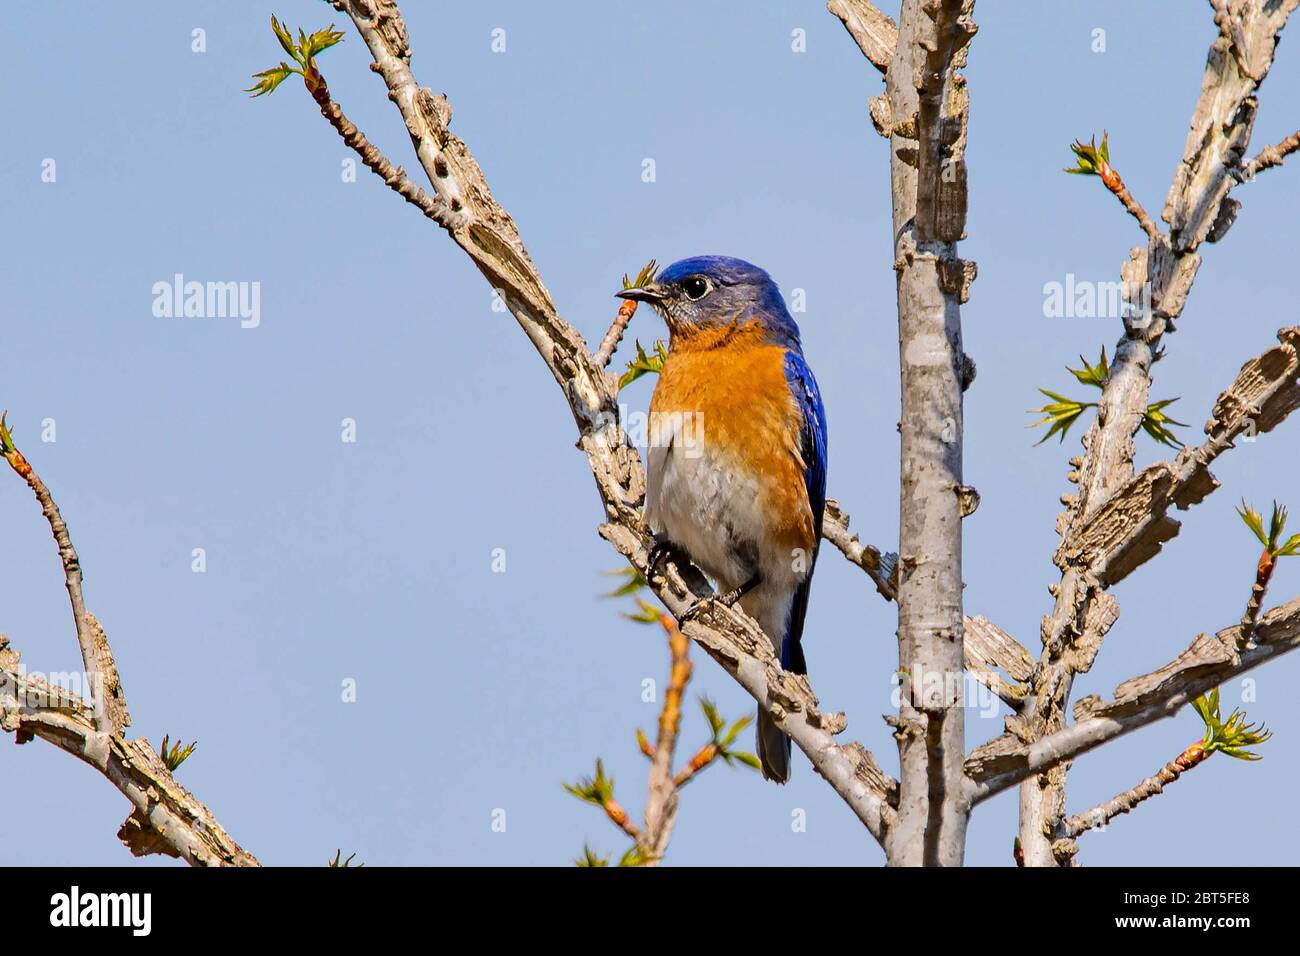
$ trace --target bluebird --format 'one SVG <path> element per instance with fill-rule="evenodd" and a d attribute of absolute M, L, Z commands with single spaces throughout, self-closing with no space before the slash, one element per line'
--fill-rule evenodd
<path fill-rule="evenodd" d="M 618 296 L 651 304 L 666 322 L 670 335 L 669 350 L 650 404 L 651 427 L 646 516 L 657 535 L 656 559 L 664 548 L 683 552 L 719 585 L 719 602 L 739 605 L 761 625 L 784 669 L 801 675 L 807 672 L 801 640 L 824 513 L 827 442 L 825 412 L 815 379 L 802 354 L 798 327 L 788 312 L 777 285 L 765 271 L 741 259 L 703 255 L 673 263 L 647 286 L 624 290 Z M 791 742 L 760 706 L 757 721 L 757 752 L 765 778 L 783 783 L 790 777 Z"/>

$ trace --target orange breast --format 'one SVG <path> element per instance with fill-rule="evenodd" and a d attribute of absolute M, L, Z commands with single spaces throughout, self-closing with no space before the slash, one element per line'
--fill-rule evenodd
<path fill-rule="evenodd" d="M 703 429 L 703 453 L 723 465 L 759 479 L 759 507 L 772 518 L 768 530 L 774 546 L 810 552 L 815 544 L 813 520 L 806 489 L 805 468 L 800 449 L 801 420 L 785 374 L 785 350 L 766 342 L 756 324 L 698 332 L 688 337 L 675 336 L 650 404 L 651 417 L 679 413 L 695 415 L 694 421 Z"/>

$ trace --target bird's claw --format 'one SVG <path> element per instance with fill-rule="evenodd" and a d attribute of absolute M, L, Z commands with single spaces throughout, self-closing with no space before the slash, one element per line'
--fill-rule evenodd
<path fill-rule="evenodd" d="M 699 616 L 704 610 L 716 606 L 731 608 L 735 606 L 739 600 L 757 584 L 757 577 L 745 584 L 722 593 L 707 596 L 696 600 L 678 619 L 679 625 L 683 625 Z"/>
<path fill-rule="evenodd" d="M 698 599 L 688 608 L 682 613 L 678 619 L 679 626 L 683 626 L 699 617 L 701 613 L 719 603 L 721 603 L 719 595 L 712 595 Z"/>
<path fill-rule="evenodd" d="M 674 559 L 674 563 L 683 563 L 684 557 L 680 551 L 668 540 L 661 538 L 656 538 L 649 550 L 647 556 L 646 564 L 647 578 L 661 573 L 658 567 L 662 562 L 670 557 Z"/>

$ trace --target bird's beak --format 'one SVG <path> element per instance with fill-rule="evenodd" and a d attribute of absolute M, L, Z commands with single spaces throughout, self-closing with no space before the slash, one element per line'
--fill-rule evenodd
<path fill-rule="evenodd" d="M 662 302 L 666 296 L 664 290 L 653 283 L 644 286 L 624 289 L 616 293 L 616 297 L 639 302 L 647 302 L 653 305 Z"/>

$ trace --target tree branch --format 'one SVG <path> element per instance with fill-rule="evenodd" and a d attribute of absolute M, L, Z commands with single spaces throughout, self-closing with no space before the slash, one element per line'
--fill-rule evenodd
<path fill-rule="evenodd" d="M 98 730 L 91 711 L 80 697 L 27 673 L 6 638 L 0 634 L 0 729 L 14 733 L 19 744 L 36 737 L 51 743 L 97 770 L 132 803 L 134 809 L 117 834 L 135 856 L 157 853 L 177 857 L 194 866 L 258 866 L 258 860 L 239 846 L 220 826 L 211 811 L 180 784 L 144 737 L 126 742 L 118 731 L 108 736 Z"/>
<path fill-rule="evenodd" d="M 102 673 L 101 660 L 117 674 L 102 628 L 96 633 L 88 619 L 83 595 L 81 566 L 67 527 L 48 488 L 14 444 L 8 427 L 0 416 L 0 449 L 9 465 L 31 488 L 49 525 L 58 549 L 65 577 L 65 584 L 69 597 L 96 729 L 101 736 L 120 731 L 121 726 L 115 726 L 114 716 L 129 723 L 123 702 L 119 713 L 111 712 L 107 704 L 108 685 Z M 120 696 L 120 684 L 114 690 Z"/>
<path fill-rule="evenodd" d="M 1163 792 L 1166 786 L 1179 779 L 1184 772 L 1199 763 L 1189 763 L 1181 756 L 1163 767 L 1154 775 L 1144 779 L 1136 786 L 1088 810 L 1070 817 L 1063 823 L 1063 831 L 1067 839 L 1073 839 L 1085 832 L 1105 825 L 1115 817 L 1129 812 L 1139 804 Z"/>
<path fill-rule="evenodd" d="M 1297 131 L 1278 143 L 1264 148 L 1254 157 L 1244 163 L 1238 172 L 1237 177 L 1240 181 L 1248 181 L 1252 179 L 1260 172 L 1273 167 L 1282 165 L 1286 157 L 1300 148 L 1300 130 Z"/>
<path fill-rule="evenodd" d="M 883 553 L 873 545 L 864 544 L 849 529 L 850 519 L 835 499 L 827 499 L 823 518 L 822 537 L 833 545 L 852 563 L 864 570 L 872 580 L 878 591 L 886 600 L 893 601 L 897 595 L 897 553 Z"/>
<path fill-rule="evenodd" d="M 1053 559 L 1062 570 L 1085 569 L 1105 588 L 1117 583 L 1159 553 L 1163 543 L 1177 535 L 1181 525 L 1166 515 L 1173 506 L 1184 510 L 1201 501 L 1219 487 L 1208 467 L 1244 433 L 1250 440 L 1275 428 L 1300 406 L 1300 326 L 1281 329 L 1277 334 L 1279 344 L 1246 362 L 1231 385 L 1218 396 L 1205 427 L 1207 438 L 1200 446 L 1184 448 L 1172 462 L 1154 463 L 1119 489 L 1062 543 Z"/>
<path fill-rule="evenodd" d="M 322 114 L 339 134 L 345 144 L 357 152 L 364 165 L 381 178 L 384 183 L 417 208 L 427 217 L 445 228 L 452 229 L 455 221 L 448 204 L 426 192 L 407 176 L 402 168 L 394 166 L 345 115 L 339 105 L 331 99 L 327 83 L 318 71 L 306 85 Z"/>
<path fill-rule="evenodd" d="M 885 77 L 891 117 L 891 180 L 901 379 L 899 642 L 900 672 L 907 674 L 911 689 L 902 695 L 896 726 L 901 768 L 899 819 L 887 848 L 890 865 L 959 865 L 963 859 L 968 808 L 960 782 L 964 743 L 962 566 L 963 354 L 960 310 L 966 283 L 952 280 L 974 272 L 957 254 L 957 243 L 964 235 L 967 204 L 965 150 L 968 96 L 963 75 L 968 44 L 977 30 L 971 18 L 974 0 L 903 0 L 897 43 Z"/>
<path fill-rule="evenodd" d="M 671 836 L 678 808 L 677 785 L 672 768 L 681 720 L 681 701 L 693 670 L 688 655 L 689 642 L 669 615 L 664 615 L 660 621 L 668 636 L 671 659 L 670 674 L 659 719 L 657 740 L 651 762 L 645 813 L 645 828 L 643 836 L 638 842 L 647 858 L 656 862 L 661 859 Z"/>
<path fill-rule="evenodd" d="M 881 73 L 885 74 L 894 55 L 898 40 L 898 29 L 893 19 L 866 0 L 828 0 L 827 9 L 841 21 L 864 55 Z"/>
<path fill-rule="evenodd" d="M 1264 614 L 1255 631 L 1256 644 L 1235 655 L 1231 649 L 1239 644 L 1242 631 L 1240 623 L 1220 631 L 1214 636 L 1199 635 L 1177 658 L 1158 670 L 1127 680 L 1116 688 L 1113 699 L 1104 704 L 1094 698 L 1084 698 L 1076 707 L 1076 722 L 1040 739 L 1024 742 L 1010 732 L 972 751 L 965 763 L 973 801 L 980 802 L 1030 777 L 1087 752 L 1112 739 L 1161 719 L 1174 716 L 1186 703 L 1234 677 L 1300 646 L 1300 596 Z"/>
<path fill-rule="evenodd" d="M 1134 436 L 1147 410 L 1151 365 L 1159 353 L 1161 340 L 1182 312 L 1200 264 L 1199 244 L 1222 239 L 1232 224 L 1239 205 L 1227 195 L 1237 181 L 1229 172 L 1236 168 L 1249 140 L 1256 109 L 1255 94 L 1271 66 L 1278 33 L 1300 0 L 1282 0 L 1266 12 L 1259 0 L 1223 1 L 1214 6 L 1220 33 L 1209 49 L 1205 74 L 1182 159 L 1176 169 L 1163 212 L 1170 233 L 1152 238 L 1146 249 L 1134 248 L 1121 271 L 1129 310 L 1095 419 L 1083 440 L 1085 455 L 1071 462 L 1079 493 L 1062 498 L 1067 507 L 1056 523 L 1066 553 L 1111 497 L 1133 480 Z M 1056 604 L 1043 624 L 1039 679 L 1023 710 L 1025 734 L 1047 736 L 1063 728 L 1073 676 L 1089 668 L 1118 612 L 1118 604 L 1104 592 L 1104 579 L 1085 563 L 1069 561 L 1052 589 Z M 1055 865 L 1051 834 L 1058 833 L 1064 812 L 1065 763 L 1026 783 L 1021 796 L 1020 834 L 1027 865 Z M 1135 534 L 1132 543 L 1146 546 L 1119 560 L 1115 570 L 1126 574 L 1160 548 Z M 1149 536 L 1166 541 L 1178 527 L 1161 513 Z M 1209 492 L 1189 484 L 1187 494 Z"/>

